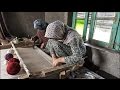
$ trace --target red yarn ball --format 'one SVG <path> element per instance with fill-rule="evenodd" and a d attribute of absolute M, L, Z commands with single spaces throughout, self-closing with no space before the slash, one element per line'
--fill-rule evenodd
<path fill-rule="evenodd" d="M 15 62 L 20 63 L 20 61 L 16 58 L 11 58 L 10 57 L 9 62 Z"/>
<path fill-rule="evenodd" d="M 5 56 L 5 59 L 8 60 L 12 58 L 13 58 L 13 54 L 9 53 L 8 52 Z"/>
<path fill-rule="evenodd" d="M 16 75 L 18 72 L 19 74 L 19 72 L 21 68 L 19 64 L 20 63 L 14 62 L 8 62 L 7 67 L 6 69 L 8 74 L 12 75 Z"/>

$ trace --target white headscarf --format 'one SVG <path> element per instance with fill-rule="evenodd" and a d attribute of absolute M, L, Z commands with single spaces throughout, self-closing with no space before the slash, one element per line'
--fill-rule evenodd
<path fill-rule="evenodd" d="M 58 39 L 62 39 L 63 38 L 66 31 L 65 28 L 65 24 L 62 22 L 58 20 L 56 21 L 55 21 L 49 24 L 46 29 L 45 37 L 50 38 Z"/>

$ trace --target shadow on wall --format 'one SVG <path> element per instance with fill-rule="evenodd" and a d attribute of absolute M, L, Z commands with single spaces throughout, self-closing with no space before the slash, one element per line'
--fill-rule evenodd
<path fill-rule="evenodd" d="M 101 53 L 103 52 L 99 50 L 96 50 L 96 54 L 98 59 L 97 66 L 102 67 L 100 66 L 104 65 L 105 61 L 105 57 L 102 55 L 105 55 Z"/>
<path fill-rule="evenodd" d="M 40 18 L 38 19 L 43 19 L 44 21 L 45 17 L 45 12 L 4 12 L 5 20 L 6 18 L 6 23 L 8 27 L 9 31 L 10 29 L 11 34 L 16 35 L 19 37 L 28 37 L 28 35 L 32 36 L 36 34 L 36 30 L 32 30 L 34 29 L 33 26 L 33 22 L 34 20 Z"/>
<path fill-rule="evenodd" d="M 108 58 L 105 56 L 107 56 L 105 52 L 104 54 L 104 51 L 99 50 L 91 48 L 93 47 L 86 46 L 87 50 L 86 56 L 88 57 L 85 59 L 85 63 L 84 66 L 98 74 L 107 79 L 117 79 L 117 77 L 112 75 L 112 74 L 109 73 L 104 70 L 104 69 L 109 67 L 107 67 L 107 63 L 108 59 L 107 61 Z M 101 70 L 100 67 L 103 68 L 105 68 L 103 69 Z M 108 69 L 106 70 L 109 71 Z M 117 71 L 112 71 L 115 72 Z M 116 65 L 115 67 L 117 67 Z"/>
<path fill-rule="evenodd" d="M 105 58 L 106 59 L 103 55 L 105 55 L 101 52 L 103 51 L 97 50 L 97 49 L 93 52 L 91 47 L 87 46 L 86 49 L 87 47 L 87 53 L 86 54 L 87 58 L 85 60 L 85 66 L 94 71 L 99 70 L 101 66 L 103 66 L 105 62 Z M 92 60 L 94 57 L 95 60 L 94 61 Z M 93 58 L 93 53 L 95 53 L 94 56 Z"/>
<path fill-rule="evenodd" d="M 88 67 L 93 70 L 95 71 L 99 69 L 100 69 L 101 66 L 104 65 L 105 61 L 105 57 L 103 55 L 101 51 L 97 50 L 95 50 L 95 54 L 96 53 L 94 57 L 95 58 L 97 59 L 93 62 L 92 58 L 93 60 L 93 53 L 92 48 L 87 46 L 86 49 L 87 47 L 87 53 L 86 54 L 87 58 L 85 60 L 86 64 L 85 62 L 86 67 Z"/>
<path fill-rule="evenodd" d="M 20 17 L 18 13 L 13 13 L 5 12 L 4 15 L 6 22 L 8 28 L 12 35 L 20 37 L 25 36 L 24 31 L 22 30 L 24 30 L 20 22 L 20 18 L 18 17 Z"/>
<path fill-rule="evenodd" d="M 99 70 L 99 67 L 95 65 L 94 64 L 92 60 L 92 57 L 93 55 L 91 47 L 86 46 L 87 52 L 86 53 L 87 59 L 86 57 L 84 66 L 93 71 L 95 71 Z"/>

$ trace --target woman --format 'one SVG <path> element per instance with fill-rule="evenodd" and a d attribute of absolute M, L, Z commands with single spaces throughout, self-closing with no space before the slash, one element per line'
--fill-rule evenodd
<path fill-rule="evenodd" d="M 58 20 L 56 21 L 55 21 L 49 24 L 46 29 L 45 37 L 49 38 L 49 39 L 46 46 L 50 52 L 51 55 L 53 60 L 53 65 L 56 66 L 63 63 L 70 64 L 74 64 L 78 63 L 82 65 L 83 65 L 84 62 L 83 57 L 84 56 L 86 52 L 86 48 L 80 35 L 74 30 L 66 25 L 62 22 Z"/>
<path fill-rule="evenodd" d="M 45 48 L 46 45 L 48 40 L 46 37 L 44 37 L 46 29 L 46 28 L 48 25 L 48 23 L 40 19 L 35 20 L 33 23 L 35 31 L 36 29 L 37 31 L 37 32 L 35 36 L 33 37 L 32 38 L 33 41 L 37 43 L 35 44 L 39 44 L 37 46 L 41 48 L 41 49 Z"/>

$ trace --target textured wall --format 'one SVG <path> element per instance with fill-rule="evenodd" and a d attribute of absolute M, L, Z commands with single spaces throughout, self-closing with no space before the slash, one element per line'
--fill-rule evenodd
<path fill-rule="evenodd" d="M 32 36 L 33 35 L 37 32 L 34 30 L 33 29 L 33 21 L 38 18 L 40 18 L 47 21 L 49 23 L 50 23 L 56 20 L 60 20 L 69 25 L 70 27 L 71 25 L 71 21 L 72 13 L 68 12 L 70 13 L 66 12 L 4 12 L 4 15 L 6 23 L 8 28 L 11 33 L 12 34 L 19 37 L 24 37 L 28 35 Z M 69 17 L 69 21 L 68 19 Z"/>
<path fill-rule="evenodd" d="M 68 13 L 66 12 L 45 12 L 45 20 L 49 23 L 50 23 L 57 20 L 61 20 L 62 22 L 67 23 Z"/>
<path fill-rule="evenodd" d="M 112 74 L 112 75 L 117 77 L 120 78 L 120 54 L 113 53 L 105 51 L 97 50 L 94 49 L 92 50 L 93 54 L 93 59 L 92 59 L 94 63 L 95 64 L 100 67 L 101 70 L 105 71 L 110 74 Z"/>
<path fill-rule="evenodd" d="M 44 20 L 45 18 L 45 12 L 4 12 L 4 14 L 6 22 L 8 28 L 12 34 L 17 36 L 20 37 L 24 37 L 28 35 L 32 36 L 33 35 L 34 35 L 36 31 L 34 30 L 33 29 L 33 21 L 38 18 L 40 18 Z"/>
<path fill-rule="evenodd" d="M 91 62 L 95 65 L 98 66 L 98 69 L 102 70 L 108 73 L 109 74 L 110 74 L 118 78 L 120 78 L 120 53 L 116 53 L 104 50 L 94 48 L 88 47 L 87 50 L 88 50 L 89 60 Z M 90 68 L 92 65 L 87 64 L 89 65 Z"/>

